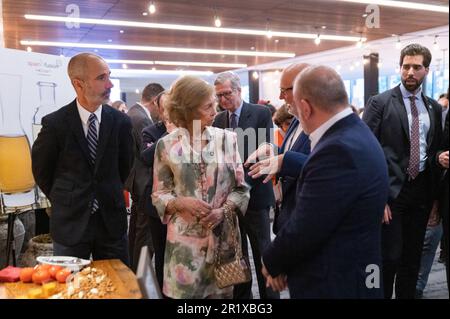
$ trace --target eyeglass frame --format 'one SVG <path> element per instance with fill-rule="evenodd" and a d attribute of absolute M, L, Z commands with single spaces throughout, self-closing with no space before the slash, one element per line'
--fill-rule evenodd
<path fill-rule="evenodd" d="M 284 94 L 282 95 L 286 94 L 286 92 L 293 90 L 293 87 L 289 87 L 287 88 L 280 88 L 280 94 Z"/>
<path fill-rule="evenodd" d="M 232 90 L 227 92 L 216 94 L 215 95 L 217 100 L 220 101 L 221 98 L 223 97 L 228 100 L 234 92 L 235 91 L 233 88 Z"/>

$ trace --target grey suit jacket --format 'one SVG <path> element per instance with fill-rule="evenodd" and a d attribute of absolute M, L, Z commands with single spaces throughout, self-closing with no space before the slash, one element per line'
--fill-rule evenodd
<path fill-rule="evenodd" d="M 238 142 L 241 159 L 244 163 L 250 154 L 254 152 L 261 143 L 266 142 L 271 142 L 273 136 L 272 131 L 273 125 L 270 110 L 264 106 L 243 102 L 243 107 L 239 119 L 238 127 L 244 130 L 251 128 L 255 129 L 256 135 L 256 139 L 255 143 L 249 143 L 248 139 L 242 137 L 244 136 L 238 136 Z M 249 210 L 257 210 L 266 208 L 270 206 L 274 205 L 274 197 L 272 183 L 262 183 L 264 178 L 254 179 L 248 176 L 248 169 L 244 168 L 246 181 L 251 186 L 250 199 L 248 207 Z M 229 127 L 229 119 L 227 110 L 222 112 L 218 113 L 213 123 L 213 126 L 225 129 Z"/>
<path fill-rule="evenodd" d="M 151 176 L 148 168 L 141 160 L 140 156 L 142 145 L 142 130 L 153 123 L 141 105 L 135 104 L 130 109 L 127 114 L 130 117 L 132 125 L 133 147 L 133 151 L 134 157 L 133 166 L 125 184 L 125 188 L 131 193 L 135 199 L 143 195 L 146 183 L 147 183 Z"/>

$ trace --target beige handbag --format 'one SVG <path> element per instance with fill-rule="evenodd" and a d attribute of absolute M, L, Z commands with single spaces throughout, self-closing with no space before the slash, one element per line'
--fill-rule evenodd
<path fill-rule="evenodd" d="M 234 224 L 229 214 L 224 214 L 226 222 L 228 222 L 230 226 L 232 233 L 233 242 L 235 253 L 235 257 L 233 261 L 226 263 L 221 263 L 220 244 L 216 251 L 215 256 L 215 265 L 214 272 L 217 286 L 222 289 L 230 286 L 242 283 L 249 282 L 251 279 L 251 273 L 248 261 L 242 254 L 242 250 L 236 238 L 236 232 Z M 223 241 L 224 237 L 223 230 L 219 241 Z"/>

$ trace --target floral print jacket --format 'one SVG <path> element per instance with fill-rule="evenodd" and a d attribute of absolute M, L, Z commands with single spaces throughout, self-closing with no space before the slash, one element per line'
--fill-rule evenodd
<path fill-rule="evenodd" d="M 163 293 L 169 297 L 186 299 L 191 298 L 203 298 L 230 293 L 230 289 L 220 289 L 215 285 L 214 269 L 215 254 L 220 244 L 221 259 L 224 261 L 233 259 L 235 252 L 235 243 L 241 245 L 239 230 L 236 213 L 233 218 L 235 232 L 231 231 L 230 225 L 225 220 L 213 230 L 206 228 L 200 224 L 197 218 L 187 213 L 179 212 L 171 215 L 165 214 L 167 203 L 178 196 L 189 196 L 204 200 L 214 208 L 221 208 L 226 201 L 233 202 L 242 215 L 246 213 L 249 197 L 249 186 L 245 183 L 243 167 L 239 155 L 236 134 L 230 131 L 206 126 L 202 137 L 207 139 L 208 143 L 202 150 L 201 154 L 192 149 L 189 140 L 189 135 L 186 130 L 180 128 L 159 140 L 156 148 L 154 166 L 154 175 L 152 199 L 154 204 L 163 223 L 167 223 L 167 239 L 165 253 Z"/>

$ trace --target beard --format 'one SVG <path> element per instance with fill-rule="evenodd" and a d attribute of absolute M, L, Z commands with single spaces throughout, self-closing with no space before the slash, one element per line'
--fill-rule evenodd
<path fill-rule="evenodd" d="M 407 90 L 411 92 L 415 92 L 421 85 L 423 81 L 424 78 L 418 80 L 412 77 L 408 77 L 410 78 L 404 79 L 402 77 L 402 83 Z"/>

